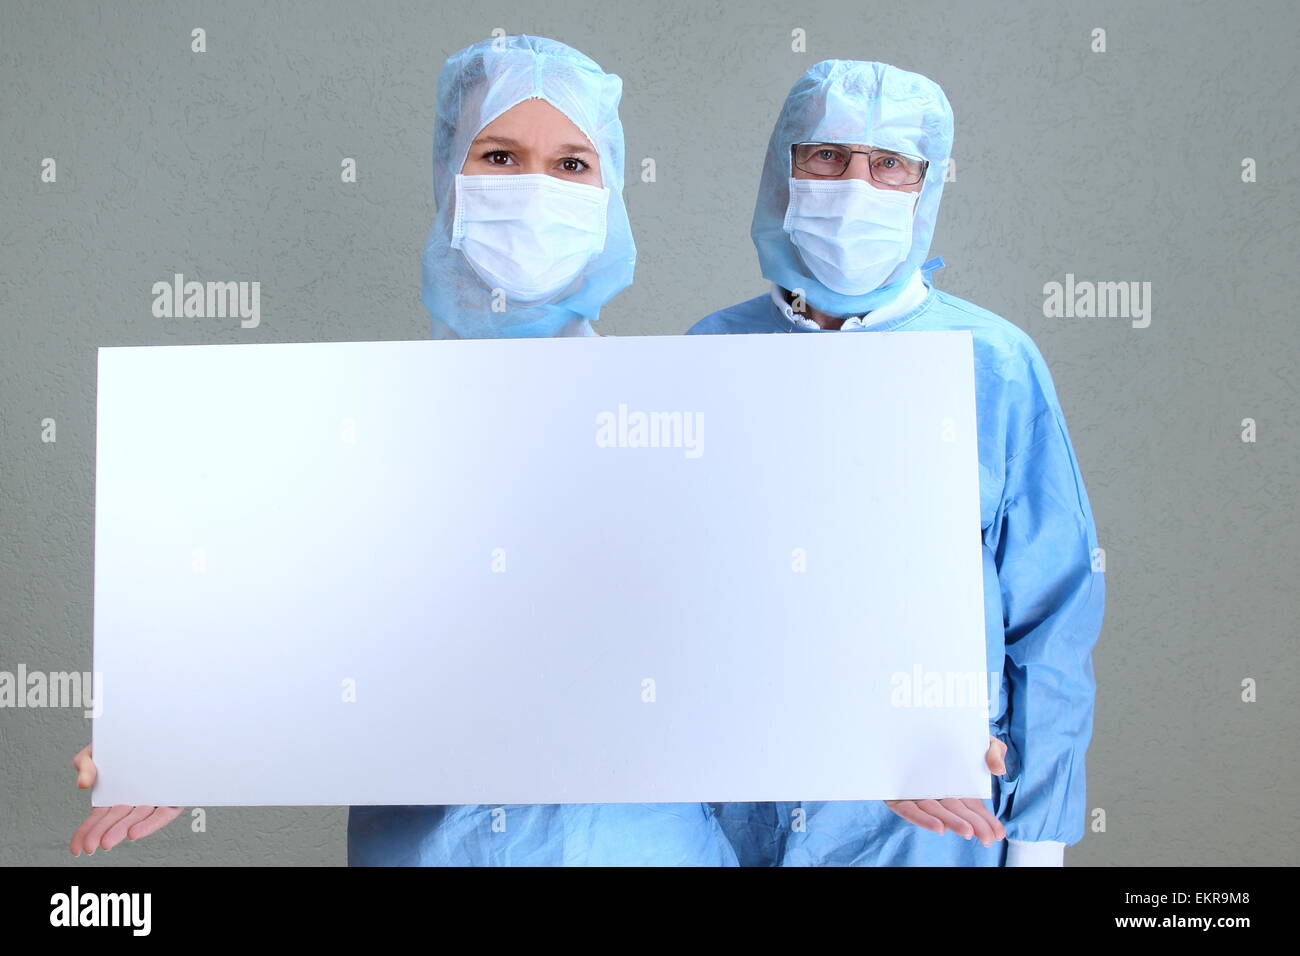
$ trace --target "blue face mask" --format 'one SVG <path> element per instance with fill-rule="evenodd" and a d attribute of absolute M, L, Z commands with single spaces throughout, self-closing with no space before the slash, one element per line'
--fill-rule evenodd
<path fill-rule="evenodd" d="M 789 179 L 790 196 L 783 225 L 805 264 L 818 280 L 835 293 L 851 296 L 864 295 L 877 289 L 908 256 L 912 242 L 912 221 L 917 193 L 875 187 L 861 179 L 833 180 Z"/>
<path fill-rule="evenodd" d="M 457 175 L 456 180 L 456 203 L 450 248 L 460 250 L 488 290 L 504 292 L 506 303 L 533 305 L 555 300 L 574 285 L 594 256 L 601 252 L 605 243 L 609 189 L 581 183 L 565 182 L 547 174 Z"/>

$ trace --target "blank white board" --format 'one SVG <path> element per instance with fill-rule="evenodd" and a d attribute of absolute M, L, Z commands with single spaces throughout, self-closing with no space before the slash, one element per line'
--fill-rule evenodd
<path fill-rule="evenodd" d="M 972 343 L 968 331 L 339 343 L 100 348 L 99 353 L 93 664 L 103 683 L 94 725 L 95 805 L 275 805 L 583 803 L 989 797 L 987 695 L 961 692 L 986 679 Z M 938 675 L 950 692 L 926 705 L 919 690 Z"/>

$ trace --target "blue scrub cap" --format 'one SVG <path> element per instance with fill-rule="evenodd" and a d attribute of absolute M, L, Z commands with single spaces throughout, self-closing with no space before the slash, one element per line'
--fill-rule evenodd
<path fill-rule="evenodd" d="M 764 277 L 786 289 L 804 289 L 806 301 L 815 308 L 833 315 L 860 315 L 893 301 L 927 257 L 934 230 L 954 131 L 951 107 L 940 86 L 926 77 L 884 63 L 828 59 L 809 68 L 792 87 L 769 140 L 751 231 Z M 783 227 L 788 205 L 792 144 L 800 142 L 832 142 L 859 143 L 921 156 L 930 162 L 916 207 L 910 253 L 877 290 L 854 297 L 833 292 L 813 277 Z"/>
<path fill-rule="evenodd" d="M 439 77 L 433 148 L 433 183 L 437 212 L 422 255 L 422 300 L 435 324 L 442 321 L 461 337 L 548 336 L 573 319 L 598 320 L 600 307 L 632 282 L 636 252 L 623 199 L 624 141 L 618 110 L 623 84 L 617 75 L 605 73 L 593 60 L 569 46 L 550 39 L 522 35 L 485 39 L 450 56 Z M 455 201 L 455 177 L 463 166 L 470 145 L 483 128 L 512 107 L 529 98 L 542 98 L 561 112 L 582 131 L 598 153 L 602 184 L 610 190 L 605 249 L 589 263 L 578 290 L 560 301 L 536 306 L 508 306 L 508 312 L 493 312 L 491 295 L 459 250 L 450 247 Z"/>

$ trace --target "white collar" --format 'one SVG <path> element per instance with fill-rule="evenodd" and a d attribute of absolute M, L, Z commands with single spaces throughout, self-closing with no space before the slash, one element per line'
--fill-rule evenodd
<path fill-rule="evenodd" d="M 894 300 L 863 315 L 847 318 L 841 327 L 841 331 L 866 329 L 901 316 L 914 309 L 925 300 L 928 290 L 918 268 Z M 771 293 L 773 300 L 783 315 L 798 328 L 821 331 L 821 327 L 814 321 L 806 316 L 795 313 L 784 297 L 781 288 L 773 282 Z"/>

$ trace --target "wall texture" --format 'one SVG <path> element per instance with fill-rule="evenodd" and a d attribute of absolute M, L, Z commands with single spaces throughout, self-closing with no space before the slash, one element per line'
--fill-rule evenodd
<path fill-rule="evenodd" d="M 622 334 L 677 334 L 706 313 L 762 291 L 748 229 L 763 152 L 778 106 L 797 75 L 820 58 L 881 59 L 935 78 L 956 110 L 956 180 L 947 186 L 933 250 L 947 261 L 935 284 L 1009 318 L 1032 335 L 1051 365 L 1107 554 L 1108 609 L 1095 657 L 1099 692 L 1087 803 L 1106 812 L 1106 828 L 1066 852 L 1070 865 L 1300 863 L 1296 798 L 1298 559 L 1297 350 L 1297 65 L 1300 17 L 1291 3 L 1059 4 L 915 1 L 880 9 L 851 0 L 792 3 L 339 3 L 3 3 L 0 43 L 0 671 L 90 669 L 96 347 L 102 345 L 426 339 L 430 328 L 419 298 L 419 254 L 432 216 L 430 154 L 436 74 L 447 55 L 500 27 L 568 41 L 624 78 L 629 177 L 626 197 L 640 253 L 636 284 L 607 307 L 600 330 Z M 80 709 L 0 710 L 0 864 L 343 864 L 345 809 L 212 809 L 200 834 L 183 818 L 150 839 L 73 862 L 66 845 L 90 801 L 74 787 L 70 759 L 91 735 Z M 260 279 L 262 324 L 244 330 L 235 319 L 154 319 L 150 286 L 178 271 L 193 279 Z M 1150 282 L 1150 326 L 1119 318 L 1047 318 L 1043 286 L 1070 274 L 1080 280 Z M 340 183 L 342 158 L 358 160 L 358 183 Z M 43 158 L 57 159 L 58 183 L 40 182 Z M 191 29 L 206 29 L 207 53 L 191 53 Z M 637 178 L 644 157 L 656 159 L 657 182 Z M 1258 680 L 1258 702 L 1242 702 L 1246 678 Z M 807 52 L 791 51 L 793 30 L 806 30 Z M 1246 418 L 1257 422 L 1256 441 L 1241 440 Z M 42 440 L 43 420 L 55 421 L 57 441 Z M 1242 181 L 1245 159 L 1255 160 L 1255 182 Z M 1094 28 L 1105 29 L 1105 52 L 1094 51 Z"/>

